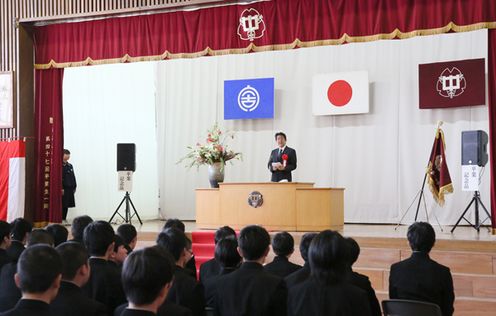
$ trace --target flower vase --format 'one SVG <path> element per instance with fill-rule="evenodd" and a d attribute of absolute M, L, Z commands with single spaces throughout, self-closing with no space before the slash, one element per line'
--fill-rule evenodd
<path fill-rule="evenodd" d="M 210 185 L 213 188 L 219 188 L 219 182 L 223 182 L 224 180 L 224 172 L 225 168 L 221 162 L 217 162 L 213 164 L 208 166 L 208 173 Z"/>

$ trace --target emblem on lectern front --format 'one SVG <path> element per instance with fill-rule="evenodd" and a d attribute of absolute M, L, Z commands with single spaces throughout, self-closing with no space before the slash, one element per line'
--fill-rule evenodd
<path fill-rule="evenodd" d="M 248 199 L 248 204 L 252 207 L 256 208 L 262 206 L 263 202 L 263 197 L 261 193 L 257 191 L 254 191 L 250 193 Z"/>

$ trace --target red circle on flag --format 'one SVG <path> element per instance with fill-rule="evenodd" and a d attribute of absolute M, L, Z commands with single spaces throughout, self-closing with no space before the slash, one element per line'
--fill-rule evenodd
<path fill-rule="evenodd" d="M 353 93 L 351 85 L 347 81 L 343 80 L 337 80 L 332 83 L 329 87 L 327 93 L 328 98 L 332 105 L 340 107 L 348 104 L 352 97 L 352 93 Z"/>

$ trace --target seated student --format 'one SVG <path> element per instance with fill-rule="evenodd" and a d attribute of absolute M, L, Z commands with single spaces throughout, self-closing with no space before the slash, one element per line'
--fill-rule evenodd
<path fill-rule="evenodd" d="M 11 245 L 7 249 L 7 253 L 13 262 L 17 262 L 18 259 L 23 250 L 24 252 L 26 242 L 29 235 L 32 230 L 32 224 L 23 218 L 18 218 L 11 222 Z"/>
<path fill-rule="evenodd" d="M 105 221 L 94 221 L 85 228 L 83 239 L 90 256 L 89 263 L 91 272 L 89 281 L 83 286 L 83 290 L 87 296 L 100 302 L 106 305 L 108 310 L 112 311 L 118 306 L 126 301 L 122 286 L 120 274 L 108 262 L 110 255 L 113 251 L 114 247 L 114 231 L 111 225 Z"/>
<path fill-rule="evenodd" d="M 90 269 L 88 261 L 88 253 L 85 247 L 81 244 L 77 242 L 66 242 L 57 246 L 56 250 L 60 255 L 62 262 L 62 280 L 58 294 L 55 299 L 50 303 L 51 307 L 52 313 L 58 316 L 84 316 L 88 315 L 101 316 L 108 315 L 107 310 L 105 305 L 87 297 L 83 292 L 81 287 L 88 282 L 90 275 Z"/>
<path fill-rule="evenodd" d="M 343 237 L 335 231 L 325 230 L 318 234 L 311 243 L 308 253 L 311 270 L 311 276 L 305 281 L 292 287 L 289 291 L 288 302 L 288 315 L 324 315 L 328 316 L 347 315 L 354 315 L 367 316 L 371 314 L 366 292 L 346 282 L 345 279 L 347 248 Z"/>
<path fill-rule="evenodd" d="M 453 282 L 451 273 L 449 268 L 438 263 L 430 258 L 429 254 L 435 243 L 435 231 L 429 223 L 421 222 L 417 222 L 408 227 L 407 238 L 413 252 L 410 258 L 394 264 L 391 267 L 389 279 L 389 295 L 391 299 L 402 299 L 424 301 L 433 303 L 439 306 L 444 316 L 452 315 L 454 311 L 453 305 L 454 301 Z"/>
<path fill-rule="evenodd" d="M 117 235 L 121 237 L 122 238 L 124 243 L 124 246 L 127 250 L 129 255 L 135 248 L 137 243 L 137 233 L 136 229 L 133 225 L 129 224 L 123 224 L 118 227 L 117 231 Z"/>
<path fill-rule="evenodd" d="M 174 264 L 164 249 L 156 246 L 135 251 L 129 257 L 124 264 L 122 274 L 123 285 L 126 296 L 129 302 L 129 306 L 123 311 L 122 316 L 133 315 L 156 315 L 159 308 L 164 302 L 172 285 L 172 281 L 174 273 Z"/>
<path fill-rule="evenodd" d="M 205 297 L 206 302 L 207 306 L 214 308 L 215 306 L 215 301 L 217 280 L 224 275 L 228 274 L 238 269 L 241 263 L 242 259 L 237 249 L 238 245 L 237 241 L 234 239 L 227 238 L 229 239 L 222 239 L 216 244 L 215 251 L 215 260 L 220 264 L 221 270 L 218 275 L 212 276 L 204 281 Z"/>
<path fill-rule="evenodd" d="M 84 245 L 83 238 L 85 228 L 91 223 L 93 222 L 93 220 L 90 216 L 84 215 L 83 216 L 79 216 L 73 219 L 71 227 L 71 233 L 72 237 L 71 241 L 79 242 L 80 243 Z"/>
<path fill-rule="evenodd" d="M 275 235 L 272 241 L 272 249 L 276 255 L 271 263 L 264 266 L 265 271 L 266 271 L 282 278 L 284 278 L 290 274 L 297 271 L 302 268 L 301 266 L 293 263 L 289 262 L 289 258 L 290 258 L 294 251 L 294 239 L 289 233 L 285 232 L 280 232 Z"/>
<path fill-rule="evenodd" d="M 213 258 L 203 263 L 200 267 L 199 275 L 200 283 L 205 284 L 205 282 L 208 278 L 216 276 L 220 274 L 221 270 L 221 266 L 219 262 L 214 258 Z M 220 240 L 227 238 L 236 239 L 236 233 L 231 227 L 227 226 L 223 226 L 216 231 L 214 238 L 215 245 L 217 245 Z"/>
<path fill-rule="evenodd" d="M 4 221 L 0 221 L 0 270 L 6 264 L 12 261 L 8 254 L 6 250 L 10 246 L 11 242 L 10 231 L 11 229 L 10 224 Z"/>
<path fill-rule="evenodd" d="M 5 265 L 2 268 L 0 275 L 0 311 L 4 311 L 12 309 L 23 295 L 15 282 L 15 278 L 14 277 L 17 271 L 17 262 L 12 262 Z M 53 247 L 53 237 L 46 231 L 42 229 L 34 229 L 29 235 L 27 242 L 28 249 L 29 248 L 35 245 L 44 244 Z"/>
<path fill-rule="evenodd" d="M 52 315 L 49 304 L 56 296 L 60 286 L 62 267 L 61 259 L 58 253 L 51 247 L 46 245 L 38 244 L 27 248 L 20 256 L 18 262 L 18 270 L 15 276 L 15 282 L 22 292 L 22 297 L 13 309 L 0 314 L 3 316 L 27 316 L 34 315 L 39 316 Z"/>
<path fill-rule="evenodd" d="M 197 277 L 196 261 L 194 255 L 191 255 L 189 260 L 186 263 L 185 268 L 187 273 L 191 276 L 196 279 Z M 163 230 L 167 229 L 168 228 L 176 228 L 185 233 L 185 226 L 183 222 L 178 219 L 168 219 L 164 225 Z"/>
<path fill-rule="evenodd" d="M 369 303 L 372 316 L 381 316 L 382 314 L 380 306 L 374 289 L 373 289 L 368 277 L 362 274 L 353 271 L 352 266 L 357 260 L 359 256 L 360 252 L 360 248 L 357 242 L 352 238 L 349 237 L 345 239 L 348 249 L 347 274 L 347 281 L 363 290 L 367 293 Z"/>
<path fill-rule="evenodd" d="M 223 276 L 218 279 L 216 289 L 215 308 L 219 315 L 227 315 L 232 316 L 239 315 L 243 315 L 247 316 L 252 315 L 269 315 L 273 316 L 286 315 L 287 289 L 283 279 L 266 272 L 262 266 L 270 249 L 270 237 L 267 231 L 261 226 L 251 225 L 242 229 L 239 235 L 238 240 L 240 253 L 243 258 L 243 262 L 239 269 L 233 272 Z"/>
<path fill-rule="evenodd" d="M 193 315 L 203 315 L 205 305 L 203 287 L 197 282 L 195 278 L 191 277 L 185 268 L 185 264 L 190 259 L 192 251 L 187 246 L 187 239 L 185 235 L 181 230 L 174 228 L 168 228 L 161 232 L 157 238 L 157 244 L 165 249 L 173 256 L 175 263 L 174 282 L 167 298 L 167 301 L 173 302 L 190 309 L 193 313 Z"/>
<path fill-rule="evenodd" d="M 128 255 L 127 248 L 126 250 L 124 242 L 120 236 L 116 235 L 114 237 L 114 247 L 112 252 L 109 257 L 109 262 L 118 272 L 120 275 L 122 266 L 125 260 Z"/>
<path fill-rule="evenodd" d="M 308 252 L 310 244 L 313 239 L 318 233 L 307 233 L 302 236 L 299 247 L 301 256 L 305 262 L 304 266 L 300 269 L 292 273 L 285 278 L 285 281 L 288 288 L 289 289 L 295 285 L 300 283 L 306 280 L 310 275 L 310 266 L 308 260 Z"/>
<path fill-rule="evenodd" d="M 54 240 L 54 247 L 56 247 L 60 244 L 66 242 L 68 237 L 68 231 L 66 227 L 60 224 L 50 224 L 44 229 L 47 231 L 51 234 Z"/>

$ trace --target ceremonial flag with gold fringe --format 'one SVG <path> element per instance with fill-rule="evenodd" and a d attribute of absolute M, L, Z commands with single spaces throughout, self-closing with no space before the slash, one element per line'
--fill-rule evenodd
<path fill-rule="evenodd" d="M 439 125 L 436 131 L 435 138 L 430 156 L 429 163 L 426 171 L 428 180 L 429 187 L 433 195 L 435 201 L 441 206 L 443 206 L 445 201 L 444 198 L 445 194 L 451 193 L 453 192 L 453 188 L 446 160 L 444 134 Z"/>

